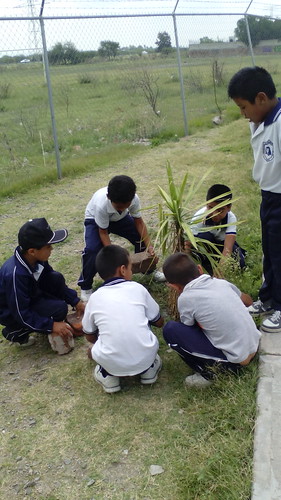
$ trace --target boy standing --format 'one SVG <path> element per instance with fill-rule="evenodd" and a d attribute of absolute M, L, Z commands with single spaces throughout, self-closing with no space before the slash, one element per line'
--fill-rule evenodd
<path fill-rule="evenodd" d="M 92 294 L 86 306 L 82 325 L 88 341 L 95 343 L 89 351 L 89 357 L 98 363 L 94 371 L 94 377 L 107 393 L 119 392 L 121 388 L 119 377 L 132 376 L 140 374 L 141 384 L 152 384 L 156 381 L 163 362 L 157 353 L 159 345 L 158 340 L 151 330 L 149 324 L 160 328 L 163 324 L 158 305 L 147 291 L 141 284 L 131 281 L 132 273 L 130 258 L 127 250 L 117 245 L 108 245 L 101 249 L 96 259 L 96 269 L 105 283 Z"/>
<path fill-rule="evenodd" d="M 78 315 L 82 315 L 85 307 L 78 297 L 76 291 L 71 289 L 66 286 L 64 277 L 61 273 L 54 271 L 48 262 L 52 249 L 52 245 L 64 241 L 68 234 L 66 229 L 52 231 L 45 218 L 38 218 L 27 221 L 20 229 L 18 235 L 19 246 L 15 249 L 14 255 L 3 264 L 0 270 L 0 323 L 5 326 L 1 333 L 7 340 L 17 343 L 22 347 L 34 344 L 34 338 L 29 336 L 33 331 L 49 334 L 49 339 L 53 349 L 59 342 L 52 337 L 61 337 L 66 347 L 61 353 L 68 353 L 67 346 L 73 339 L 71 326 L 64 321 L 68 311 L 68 304 L 75 307 Z"/>
<path fill-rule="evenodd" d="M 215 374 L 214 370 L 238 372 L 241 367 L 247 365 L 257 352 L 259 341 L 261 335 L 245 305 L 249 306 L 252 301 L 249 295 L 241 293 L 236 286 L 224 280 L 215 278 L 203 273 L 201 266 L 195 264 L 189 255 L 180 252 L 172 255 L 165 260 L 163 267 L 163 271 L 168 282 L 179 294 L 178 303 L 180 322 L 170 321 L 163 327 L 163 335 L 165 340 L 196 373 L 187 377 L 185 381 L 187 385 L 203 387 L 210 384 Z"/>
<path fill-rule="evenodd" d="M 251 141 L 254 157 L 253 178 L 260 185 L 262 198 L 260 212 L 262 234 L 263 264 L 264 281 L 259 292 L 259 299 L 249 308 L 249 312 L 254 315 L 271 315 L 262 322 L 261 330 L 271 332 L 281 332 L 281 101 L 276 96 L 276 88 L 271 76 L 265 69 L 256 66 L 243 68 L 231 78 L 228 88 L 228 94 L 241 110 L 241 114 L 250 121 Z"/>
<path fill-rule="evenodd" d="M 217 248 L 222 255 L 222 259 L 231 256 L 237 261 L 242 269 L 245 267 L 245 252 L 238 244 L 236 240 L 236 228 L 237 218 L 231 210 L 232 193 L 227 185 L 220 184 L 214 184 L 208 189 L 206 199 L 207 205 L 196 212 L 192 220 L 194 223 L 191 227 L 192 232 L 195 236 L 211 242 L 216 245 Z M 205 270 L 211 275 L 213 274 L 212 265 L 208 257 L 202 254 L 198 255 L 196 251 L 191 252 L 200 257 L 201 263 Z M 220 204 L 227 201 L 230 202 L 221 207 L 216 208 Z M 190 248 L 190 244 L 186 244 L 187 248 Z M 208 215 L 204 217 L 205 212 L 208 212 Z"/>
<path fill-rule="evenodd" d="M 102 247 L 111 244 L 109 233 L 118 235 L 127 239 L 134 245 L 135 253 L 147 250 L 149 254 L 154 256 L 154 249 L 151 244 L 146 225 L 141 217 L 139 196 L 136 193 L 136 186 L 133 179 L 125 175 L 119 175 L 112 178 L 107 186 L 98 190 L 93 196 L 86 208 L 85 215 L 85 247 L 82 256 L 82 271 L 78 283 L 81 288 L 81 299 L 86 302 L 92 294 L 92 284 L 96 271 L 95 259 Z"/>

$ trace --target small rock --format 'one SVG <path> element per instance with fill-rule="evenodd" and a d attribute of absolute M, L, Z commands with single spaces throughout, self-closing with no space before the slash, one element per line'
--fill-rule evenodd
<path fill-rule="evenodd" d="M 27 489 L 32 487 L 36 485 L 36 481 L 32 480 L 34 481 L 29 481 L 24 485 L 24 489 Z"/>
<path fill-rule="evenodd" d="M 87 484 L 87 487 L 89 487 L 93 485 L 94 483 L 95 485 L 95 480 L 94 479 L 90 479 Z"/>
<path fill-rule="evenodd" d="M 157 465 L 151 465 L 149 469 L 150 473 L 152 476 L 163 473 L 164 471 L 164 470 L 161 466 Z"/>
<path fill-rule="evenodd" d="M 127 456 L 129 452 L 130 451 L 126 449 L 124 450 L 123 450 L 122 454 L 123 452 L 123 455 Z"/>
<path fill-rule="evenodd" d="M 17 458 L 16 456 L 16 462 L 20 462 L 18 461 L 22 460 L 22 456 L 18 456 Z"/>
<path fill-rule="evenodd" d="M 177 412 L 180 414 L 184 414 L 184 410 L 182 409 L 181 409 Z"/>
<path fill-rule="evenodd" d="M 67 458 L 65 460 L 64 458 L 64 462 L 67 466 L 68 465 L 71 463 L 71 459 Z"/>

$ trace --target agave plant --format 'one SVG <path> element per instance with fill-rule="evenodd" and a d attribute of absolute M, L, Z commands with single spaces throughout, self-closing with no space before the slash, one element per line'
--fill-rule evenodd
<path fill-rule="evenodd" d="M 194 219 L 194 212 L 206 205 L 205 201 L 195 209 L 192 203 L 195 196 L 210 173 L 210 170 L 205 173 L 199 181 L 192 180 L 188 186 L 188 173 L 185 174 L 179 187 L 175 184 L 171 166 L 168 162 L 166 167 L 168 179 L 168 192 L 158 186 L 163 202 L 159 206 L 159 228 L 156 236 L 155 247 L 159 247 L 163 257 L 176 252 L 185 251 L 185 242 L 189 241 L 195 252 L 196 259 L 196 252 L 207 256 L 213 268 L 214 272 L 218 275 L 218 262 L 221 254 L 215 244 L 193 235 L 192 226 L 202 221 L 213 213 L 213 209 L 205 211 L 201 218 Z M 172 316 L 176 317 L 176 295 L 172 292 L 170 303 Z M 216 208 L 218 209 L 223 207 L 230 202 L 226 200 L 217 204 Z M 211 202 L 216 201 L 221 195 L 208 201 Z M 228 224 L 219 226 L 220 227 L 226 227 Z M 210 229 L 206 227 L 206 232 Z M 218 226 L 212 227 L 217 228 Z"/>

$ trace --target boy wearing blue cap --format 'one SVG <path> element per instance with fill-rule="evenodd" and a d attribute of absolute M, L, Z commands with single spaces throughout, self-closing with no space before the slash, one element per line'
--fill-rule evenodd
<path fill-rule="evenodd" d="M 45 218 L 35 218 L 25 223 L 20 229 L 18 235 L 19 246 L 15 249 L 15 254 L 3 264 L 0 270 L 0 323 L 4 326 L 2 333 L 6 339 L 21 346 L 28 346 L 34 344 L 34 338 L 29 336 L 34 331 L 47 334 L 52 334 L 55 338 L 60 337 L 66 346 L 71 341 L 73 332 L 71 326 L 65 322 L 68 310 L 68 304 L 75 308 L 78 314 L 83 315 L 84 305 L 80 300 L 75 290 L 68 288 L 62 274 L 53 270 L 48 261 L 53 245 L 66 239 L 68 233 L 66 229 L 52 231 Z M 53 349 L 52 340 L 49 335 L 49 339 Z M 65 348 L 63 353 L 69 352 Z"/>

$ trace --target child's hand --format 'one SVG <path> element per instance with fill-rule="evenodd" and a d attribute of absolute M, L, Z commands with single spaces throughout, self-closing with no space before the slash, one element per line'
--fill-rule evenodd
<path fill-rule="evenodd" d="M 85 306 L 86 304 L 80 300 L 75 307 L 77 314 L 77 318 L 79 318 L 79 319 L 83 316 L 85 308 Z"/>
<path fill-rule="evenodd" d="M 54 322 L 53 324 L 53 328 L 52 333 L 54 333 L 60 336 L 64 339 L 67 340 L 71 334 L 72 336 L 73 334 L 73 330 L 71 326 L 67 323 L 63 321 L 59 322 Z"/>
<path fill-rule="evenodd" d="M 190 241 L 189 240 L 185 240 L 184 243 L 184 249 L 187 253 L 191 253 L 190 252 L 192 248 L 192 245 Z"/>

